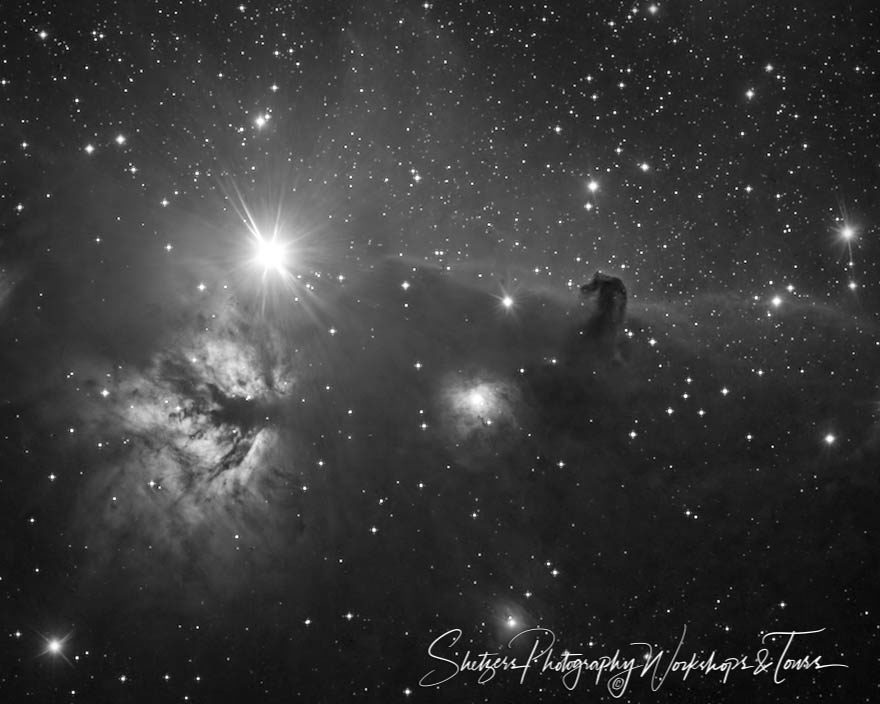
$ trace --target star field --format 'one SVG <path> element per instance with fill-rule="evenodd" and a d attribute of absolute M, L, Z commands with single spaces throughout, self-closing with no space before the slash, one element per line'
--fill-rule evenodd
<path fill-rule="evenodd" d="M 674 678 L 655 691 L 635 674 L 622 699 L 633 701 L 872 701 L 876 698 L 877 460 L 880 455 L 878 273 L 877 9 L 870 3 L 710 3 L 157 2 L 18 3 L 2 13 L 0 75 L 0 522 L 0 699 L 11 701 L 503 701 L 618 700 L 587 671 L 572 691 L 560 676 L 462 673 L 441 685 L 426 685 L 432 641 L 461 628 L 449 658 L 528 652 L 510 640 L 524 629 L 551 628 L 559 642 L 554 658 L 599 657 L 637 641 L 670 651 L 687 627 L 686 653 L 753 654 L 770 631 L 826 629 L 791 649 L 848 667 L 788 672 L 784 683 L 742 673 Z M 626 317 L 610 337 L 602 300 L 578 289 L 599 270 L 626 284 Z"/>

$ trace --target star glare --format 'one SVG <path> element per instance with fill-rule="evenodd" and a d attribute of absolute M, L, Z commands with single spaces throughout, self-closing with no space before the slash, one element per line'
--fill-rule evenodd
<path fill-rule="evenodd" d="M 61 658 L 70 664 L 70 662 L 64 653 L 64 645 L 71 636 L 70 633 L 62 637 L 49 637 L 43 636 L 45 643 L 45 648 L 41 654 Z"/>
<path fill-rule="evenodd" d="M 268 238 L 258 235 L 256 245 L 255 259 L 256 263 L 263 267 L 264 272 L 275 271 L 280 273 L 285 269 L 286 249 L 283 243 L 274 235 L 270 238 Z"/>
<path fill-rule="evenodd" d="M 513 308 L 514 301 L 509 295 L 505 295 L 502 299 L 502 305 L 507 309 Z"/>

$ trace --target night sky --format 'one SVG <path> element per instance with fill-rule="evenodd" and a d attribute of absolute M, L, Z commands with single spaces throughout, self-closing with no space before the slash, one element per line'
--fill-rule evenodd
<path fill-rule="evenodd" d="M 879 698 L 880 448 L 879 6 L 866 2 L 392 2 L 202 2 L 13 2 L 0 20 L 0 700 L 46 702 L 872 702 Z M 556 634 L 553 658 L 633 657 L 640 663 L 625 690 L 585 667 L 576 687 L 555 671 L 457 672 L 452 664 L 487 652 L 527 661 L 531 639 Z M 787 656 L 848 666 L 785 672 L 673 673 L 657 688 L 641 673 L 647 645 L 680 657 L 752 658 L 764 646 L 780 662 L 785 632 L 821 630 L 795 639 Z M 621 280 L 629 293 L 625 321 L 609 332 L 599 299 L 578 289 L 598 271 Z"/>

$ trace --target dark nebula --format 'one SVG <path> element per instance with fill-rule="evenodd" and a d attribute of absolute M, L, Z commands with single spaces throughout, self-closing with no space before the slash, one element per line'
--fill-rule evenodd
<path fill-rule="evenodd" d="M 825 629 L 798 641 L 789 654 L 848 666 L 773 674 L 674 674 L 658 689 L 635 673 L 620 702 L 871 702 L 877 699 L 877 503 L 880 496 L 877 283 L 876 9 L 873 4 L 657 3 L 160 3 L 15 3 L 2 14 L 0 224 L 0 617 L 0 702 L 615 701 L 608 679 L 585 671 L 573 690 L 555 673 L 497 672 L 489 683 L 466 671 L 437 687 L 422 686 L 427 672 L 450 667 L 428 655 L 432 640 L 460 628 L 454 659 L 491 652 L 523 657 L 529 649 L 509 639 L 526 628 L 550 629 L 563 649 L 594 659 L 647 642 L 670 655 L 687 627 L 680 656 L 753 657 L 765 633 Z"/>

